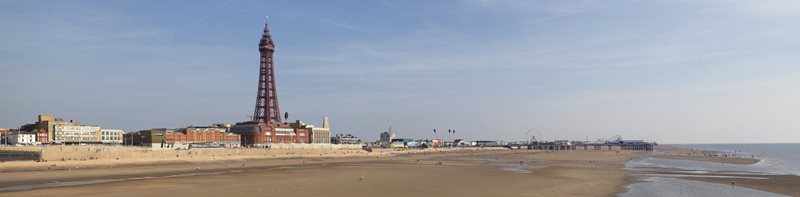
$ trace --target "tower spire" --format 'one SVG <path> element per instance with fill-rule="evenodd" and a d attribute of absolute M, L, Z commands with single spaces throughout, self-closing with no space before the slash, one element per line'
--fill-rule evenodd
<path fill-rule="evenodd" d="M 263 35 L 259 43 L 260 60 L 259 81 L 256 106 L 253 118 L 253 121 L 257 123 L 274 124 L 280 124 L 281 122 L 280 110 L 279 110 L 275 76 L 274 69 L 274 63 L 273 56 L 275 51 L 275 47 L 269 31 L 268 22 L 265 22 Z"/>
<path fill-rule="evenodd" d="M 265 22 L 262 37 L 259 44 L 259 49 L 266 47 L 270 50 L 274 52 L 274 44 L 272 40 L 267 20 L 265 20 Z M 266 18 L 268 19 L 269 17 L 267 16 Z"/>
<path fill-rule="evenodd" d="M 269 17 L 268 16 L 264 17 L 266 18 L 264 26 L 264 28 L 262 36 L 262 41 L 266 39 L 270 39 L 271 42 L 271 37 L 268 25 L 268 21 Z"/>

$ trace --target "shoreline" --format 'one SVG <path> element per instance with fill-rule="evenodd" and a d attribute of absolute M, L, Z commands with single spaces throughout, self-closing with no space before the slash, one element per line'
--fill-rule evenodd
<path fill-rule="evenodd" d="M 762 160 L 754 157 L 728 156 L 718 151 L 699 150 L 695 149 L 666 145 L 661 145 L 656 148 L 656 153 L 652 157 L 665 159 L 688 160 L 706 162 L 714 163 L 731 164 L 747 165 L 752 164 L 756 164 Z"/>
<path fill-rule="evenodd" d="M 632 169 L 632 176 L 647 177 L 657 177 L 681 179 L 733 186 L 777 194 L 792 196 L 800 196 L 800 176 L 792 174 L 772 174 L 754 171 L 702 171 L 694 172 L 691 170 L 672 169 L 663 167 L 648 167 L 640 170 Z M 686 161 L 693 161 L 710 164 L 733 165 L 747 166 L 756 164 L 763 161 L 763 159 L 742 157 L 729 157 L 719 156 L 720 152 L 693 149 L 681 147 L 668 146 L 663 145 L 658 148 L 656 153 L 645 157 L 673 160 Z M 641 183 L 647 182 L 642 180 Z"/>

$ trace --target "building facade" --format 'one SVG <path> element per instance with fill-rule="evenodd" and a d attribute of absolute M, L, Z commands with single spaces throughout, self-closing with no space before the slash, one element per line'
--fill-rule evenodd
<path fill-rule="evenodd" d="M 329 126 L 328 118 L 324 116 L 323 121 L 323 127 L 318 127 L 311 125 L 306 124 L 299 120 L 297 120 L 293 123 L 289 123 L 291 127 L 297 129 L 304 129 L 308 131 L 308 143 L 325 144 L 330 144 L 331 134 Z"/>
<path fill-rule="evenodd" d="M 257 123 L 250 121 L 251 122 L 238 123 L 230 128 L 230 132 L 241 135 L 241 142 L 242 146 L 251 147 L 270 147 L 272 143 L 309 143 L 309 128 L 295 128 L 288 124 L 273 124 Z"/>
<path fill-rule="evenodd" d="M 313 127 L 313 124 L 311 128 L 310 126 L 310 132 L 309 137 L 310 135 L 309 141 L 310 143 L 323 144 L 330 144 L 331 135 L 330 128 L 321 128 Z"/>
<path fill-rule="evenodd" d="M 331 143 L 336 144 L 360 144 L 362 143 L 360 139 L 350 134 L 338 134 L 331 138 Z"/>
<path fill-rule="evenodd" d="M 389 147 L 394 148 L 404 148 L 408 147 L 409 143 L 412 143 L 416 140 L 409 138 L 399 138 L 397 139 L 393 139 L 389 145 Z"/>
<path fill-rule="evenodd" d="M 383 147 L 389 147 L 389 146 L 394 139 L 396 138 L 396 134 L 390 131 L 386 131 L 388 132 L 384 132 L 380 133 L 380 146 Z"/>
<path fill-rule="evenodd" d="M 0 144 L 8 144 L 4 141 L 6 141 L 6 138 L 5 138 L 11 131 L 11 129 L 4 128 L 0 128 Z"/>
<path fill-rule="evenodd" d="M 32 145 L 36 143 L 36 134 L 34 133 L 11 133 L 9 134 L 5 135 L 7 143 L 15 145 Z"/>
<path fill-rule="evenodd" d="M 241 141 L 241 135 L 226 132 L 229 128 L 212 126 L 213 127 L 192 127 L 176 129 L 170 129 L 162 128 L 138 131 L 138 133 L 130 133 L 123 136 L 124 143 L 128 144 L 144 146 L 156 148 L 188 148 L 192 147 L 217 148 L 227 148 L 240 147 Z"/>
<path fill-rule="evenodd" d="M 57 134 L 55 134 L 56 130 L 56 126 L 80 126 L 80 123 L 71 120 L 67 121 L 59 118 L 55 118 L 51 115 L 39 115 L 37 123 L 35 125 L 37 126 L 37 130 L 31 132 L 35 132 L 40 133 L 37 135 L 39 143 L 46 143 L 55 142 Z"/>
<path fill-rule="evenodd" d="M 118 144 L 122 143 L 121 131 L 116 130 L 112 130 L 108 132 L 101 132 L 99 126 L 82 126 L 79 122 L 70 120 L 66 121 L 60 118 L 56 118 L 51 115 L 39 115 L 37 121 L 32 124 L 26 124 L 20 127 L 19 132 L 34 134 L 36 142 L 40 144 L 65 143 L 97 143 Z"/>
<path fill-rule="evenodd" d="M 168 133 L 165 137 L 166 141 L 170 142 L 193 143 L 210 143 L 233 144 L 240 144 L 240 135 L 227 132 L 229 128 L 221 127 L 215 127 L 191 127 L 179 129 L 174 132 Z"/>
<path fill-rule="evenodd" d="M 84 126 L 62 125 L 55 125 L 53 134 L 53 142 L 58 143 L 100 143 L 100 126 Z"/>
<path fill-rule="evenodd" d="M 106 144 L 114 144 L 118 145 L 123 143 L 123 136 L 125 132 L 123 130 L 111 129 L 100 129 L 100 139 L 101 143 Z"/>
<path fill-rule="evenodd" d="M 123 145 L 140 146 L 142 146 L 143 145 L 142 136 L 140 132 L 130 132 L 128 133 L 124 133 L 123 136 Z"/>

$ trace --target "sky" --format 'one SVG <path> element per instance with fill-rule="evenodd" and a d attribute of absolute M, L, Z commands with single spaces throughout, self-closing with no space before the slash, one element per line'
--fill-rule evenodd
<path fill-rule="evenodd" d="M 334 133 L 351 133 L 367 140 L 375 140 L 390 127 L 399 137 L 518 141 L 534 134 L 539 140 L 597 140 L 619 135 L 624 139 L 639 139 L 667 143 L 765 143 L 800 142 L 800 24 L 800 0 L 615 1 L 458 0 L 446 1 L 408 0 L 356 1 L 256 1 L 252 0 L 182 1 L 127 0 L 115 1 L 24 1 L 4 0 L 0 2 L 0 127 L 13 128 L 36 121 L 37 114 L 49 114 L 90 125 L 134 131 L 152 128 L 171 128 L 241 122 L 250 119 L 255 105 L 259 59 L 258 46 L 266 16 L 276 45 L 275 64 L 280 110 L 290 113 L 290 119 L 320 125 L 323 117 L 328 115 Z"/>

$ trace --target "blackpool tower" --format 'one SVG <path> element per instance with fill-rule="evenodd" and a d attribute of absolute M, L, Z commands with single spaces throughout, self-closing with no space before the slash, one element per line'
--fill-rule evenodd
<path fill-rule="evenodd" d="M 260 60 L 260 65 L 257 98 L 253 121 L 259 123 L 270 125 L 280 124 L 281 120 L 277 94 L 276 85 L 273 57 L 275 49 L 273 41 L 271 37 L 267 23 L 265 22 L 263 34 L 259 44 Z"/>

